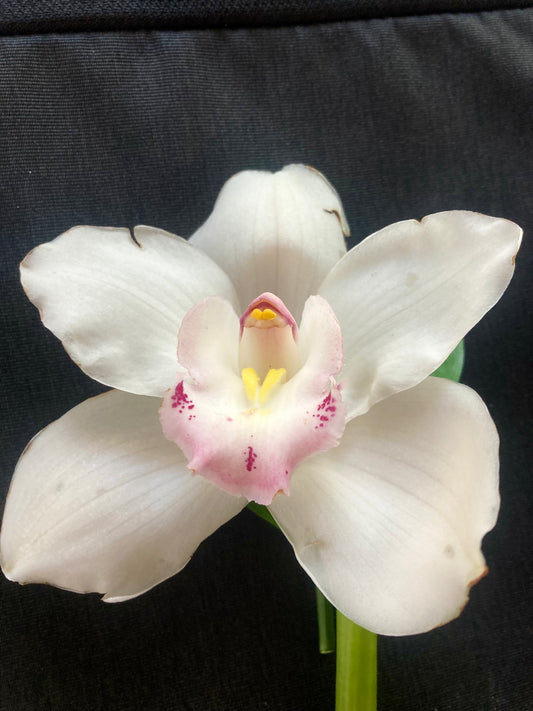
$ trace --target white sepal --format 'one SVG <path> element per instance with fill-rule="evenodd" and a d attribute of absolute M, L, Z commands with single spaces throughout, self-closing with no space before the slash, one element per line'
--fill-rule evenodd
<path fill-rule="evenodd" d="M 303 165 L 290 165 L 276 173 L 249 171 L 241 172 L 229 179 L 222 189 L 210 216 L 191 238 L 191 243 L 203 250 L 217 262 L 231 278 L 236 288 L 243 309 L 261 292 L 272 292 L 282 299 L 298 322 L 307 296 L 315 293 L 327 273 L 346 251 L 344 237 L 349 231 L 340 200 L 335 190 L 318 171 Z"/>
<path fill-rule="evenodd" d="M 32 250 L 21 264 L 22 283 L 31 301 L 39 308 L 43 322 L 62 342 L 70 356 L 89 376 L 107 385 L 138 394 L 160 396 L 175 380 L 177 369 L 176 354 L 178 330 L 183 316 L 193 305 L 206 296 L 220 295 L 236 304 L 235 294 L 229 279 L 216 264 L 181 238 L 151 227 L 137 227 L 134 231 L 136 242 L 131 238 L 129 230 L 80 226 L 72 229 L 55 239 Z"/>
<path fill-rule="evenodd" d="M 498 482 L 498 437 L 493 423 L 480 397 L 467 387 L 438 378 L 429 378 L 417 386 L 387 399 L 348 424 L 340 445 L 301 464 L 293 474 L 290 497 L 278 495 L 270 506 L 271 512 L 294 547 L 297 558 L 323 593 L 343 614 L 369 630 L 386 635 L 407 635 L 426 631 L 457 617 L 467 601 L 469 589 L 487 570 L 480 546 L 482 537 L 495 525 L 499 505 Z"/>
<path fill-rule="evenodd" d="M 106 601 L 118 601 L 136 596 L 176 573 L 185 566 L 198 545 L 215 530 L 244 507 L 246 501 L 226 494 L 202 477 L 194 477 L 186 467 L 182 453 L 162 435 L 157 414 L 159 400 L 112 391 L 82 403 L 46 428 L 30 442 L 17 464 L 6 506 L 0 542 L 2 567 L 7 578 L 21 583 L 44 582 L 76 592 L 101 592 Z"/>

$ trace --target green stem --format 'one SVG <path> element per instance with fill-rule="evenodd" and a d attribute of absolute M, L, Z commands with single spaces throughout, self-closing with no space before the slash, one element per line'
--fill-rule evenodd
<path fill-rule="evenodd" d="M 335 651 L 335 609 L 331 604 L 324 596 L 318 588 L 315 588 L 316 596 L 319 642 L 319 650 L 321 654 L 327 654 Z"/>
<path fill-rule="evenodd" d="M 336 700 L 335 711 L 375 711 L 377 703 L 377 635 L 357 625 L 337 611 L 337 643 Z"/>

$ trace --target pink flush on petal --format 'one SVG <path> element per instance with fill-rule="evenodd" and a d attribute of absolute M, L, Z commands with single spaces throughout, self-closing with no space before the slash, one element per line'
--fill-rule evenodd
<path fill-rule="evenodd" d="M 308 332 L 315 323 L 319 331 L 305 341 L 311 344 L 309 352 L 301 352 L 297 324 L 281 300 L 273 294 L 264 293 L 250 304 L 239 321 L 230 304 L 217 297 L 208 298 L 192 309 L 185 318 L 179 336 L 179 353 L 186 354 L 181 364 L 189 371 L 165 396 L 159 413 L 164 434 L 179 446 L 187 457 L 192 471 L 209 479 L 226 492 L 268 505 L 277 493 L 289 494 L 291 473 L 296 465 L 308 456 L 335 446 L 341 437 L 345 423 L 345 409 L 338 386 L 333 379 L 342 366 L 342 336 L 339 325 L 327 302 L 318 295 L 309 299 L 304 310 L 301 326 Z M 220 359 L 213 363 L 213 354 L 220 354 Z M 229 344 L 226 339 L 237 339 Z"/>

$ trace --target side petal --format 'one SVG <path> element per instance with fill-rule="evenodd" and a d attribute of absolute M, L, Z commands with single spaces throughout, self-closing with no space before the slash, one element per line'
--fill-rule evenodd
<path fill-rule="evenodd" d="M 309 387 L 323 388 L 326 381 L 332 374 L 336 375 L 342 370 L 344 357 L 342 332 L 339 323 L 327 301 L 316 295 L 308 298 L 305 305 L 300 326 L 299 337 L 302 365 L 301 369 L 297 376 L 301 386 L 305 380 Z"/>
<path fill-rule="evenodd" d="M 469 588 L 487 571 L 480 547 L 482 537 L 495 525 L 499 505 L 498 482 L 498 435 L 482 400 L 470 388 L 438 378 L 429 378 L 416 387 L 389 398 L 348 424 L 340 446 L 305 462 L 293 474 L 290 497 L 277 496 L 269 509 L 294 547 L 297 558 L 323 593 L 343 614 L 369 630 L 385 635 L 405 635 L 427 631 L 458 616 L 468 599 Z"/>
<path fill-rule="evenodd" d="M 205 388 L 219 388 L 228 381 L 229 388 L 233 387 L 233 381 L 240 385 L 238 361 L 239 355 L 239 318 L 229 302 L 219 297 L 208 297 L 197 304 L 188 312 L 182 322 L 178 337 L 178 348 L 177 355 L 180 366 L 188 371 L 193 380 L 202 382 Z"/>
<path fill-rule="evenodd" d="M 324 177 L 317 171 L 302 165 L 291 165 L 276 173 L 245 171 L 234 176 L 223 186 L 211 215 L 190 239 L 191 243 L 203 250 L 219 264 L 233 281 L 243 308 L 262 292 L 271 292 L 280 297 L 299 322 L 305 299 L 316 291 L 327 273 L 346 251 L 344 237 L 349 231 L 340 200 L 336 192 Z"/>
<path fill-rule="evenodd" d="M 522 230 L 512 222 L 465 211 L 452 211 L 431 215 L 418 222 L 413 220 L 396 223 L 372 235 L 349 252 L 331 271 L 318 291 L 330 303 L 340 322 L 344 338 L 345 366 L 340 379 L 345 384 L 344 397 L 350 403 L 349 418 L 363 413 L 373 404 L 394 393 L 416 385 L 440 365 L 463 337 L 498 300 L 510 281 L 514 268 L 514 259 L 520 244 Z"/>
<path fill-rule="evenodd" d="M 82 403 L 46 428 L 31 441 L 18 463 L 7 500 L 0 542 L 2 567 L 7 578 L 21 583 L 44 582 L 73 591 L 105 593 L 105 601 L 118 601 L 139 595 L 184 568 L 200 542 L 244 507 L 246 501 L 226 494 L 204 479 L 192 476 L 186 468 L 183 454 L 162 435 L 157 414 L 159 400 L 112 391 Z"/>
<path fill-rule="evenodd" d="M 168 233 L 148 227 L 135 227 L 135 243 L 127 229 L 88 227 L 80 226 L 72 229 L 50 242 L 39 246 L 27 255 L 21 266 L 22 283 L 30 300 L 39 308 L 44 325 L 60 338 L 69 354 L 89 376 L 105 384 L 134 393 L 159 396 L 175 381 L 177 369 L 177 335 L 182 318 L 192 306 L 206 296 L 218 294 L 236 303 L 236 297 L 229 279 L 215 263 L 184 240 Z"/>

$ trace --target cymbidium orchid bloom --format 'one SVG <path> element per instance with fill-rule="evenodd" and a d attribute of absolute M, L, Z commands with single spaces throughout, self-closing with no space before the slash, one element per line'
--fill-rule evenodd
<path fill-rule="evenodd" d="M 494 526 L 498 509 L 498 437 L 483 401 L 467 386 L 430 376 L 467 332 L 500 297 L 511 277 L 522 231 L 512 222 L 463 211 L 445 212 L 394 224 L 377 232 L 346 253 L 344 238 L 348 230 L 338 195 L 320 173 L 303 166 L 289 166 L 279 173 L 243 172 L 227 181 L 210 216 L 189 241 L 150 227 L 136 227 L 133 240 L 127 229 L 78 227 L 33 250 L 22 263 L 22 282 L 45 323 L 87 375 L 116 389 L 82 403 L 34 437 L 17 465 L 6 507 L 1 539 L 2 565 L 7 577 L 23 583 L 44 581 L 76 592 L 101 592 L 110 603 L 137 596 L 182 569 L 201 541 L 253 500 L 266 505 L 293 546 L 299 562 L 330 601 L 349 618 L 377 633 L 399 635 L 425 631 L 458 616 L 467 599 L 470 586 L 487 571 L 480 547 L 482 536 Z"/>

